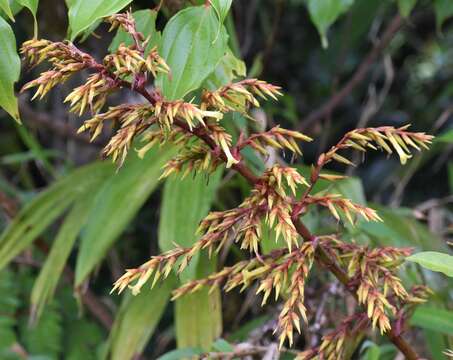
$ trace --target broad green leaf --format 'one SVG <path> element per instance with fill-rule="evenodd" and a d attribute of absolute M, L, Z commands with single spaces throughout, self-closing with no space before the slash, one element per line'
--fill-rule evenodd
<path fill-rule="evenodd" d="M 450 277 L 453 277 L 453 256 L 449 255 L 449 254 L 431 251 L 427 251 L 414 254 L 406 258 L 407 261 L 415 262 L 427 269 L 438 272 L 441 272 Z"/>
<path fill-rule="evenodd" d="M 315 25 L 320 35 L 323 47 L 327 48 L 328 44 L 327 35 L 327 31 L 330 26 L 334 23 L 339 16 L 345 12 L 350 8 L 354 1 L 355 0 L 307 0 L 307 4 L 310 17 L 312 21 Z"/>
<path fill-rule="evenodd" d="M 411 325 L 430 330 L 450 335 L 453 335 L 453 311 L 442 309 L 438 307 L 435 308 L 428 305 L 424 305 L 417 307 L 410 321 Z"/>
<path fill-rule="evenodd" d="M 137 11 L 132 14 L 135 20 L 137 30 L 143 34 L 145 38 L 150 38 L 146 48 L 146 52 L 150 50 L 155 46 L 159 46 L 161 39 L 161 32 L 156 31 L 156 27 L 155 22 L 156 22 L 157 12 L 153 10 L 146 9 Z M 116 51 L 121 43 L 123 43 L 128 46 L 133 44 L 133 40 L 131 36 L 121 28 L 120 28 L 111 43 L 109 47 L 109 51 L 112 52 Z"/>
<path fill-rule="evenodd" d="M 14 17 L 8 0 L 0 0 L 0 10 L 2 10 L 10 19 L 10 20 L 14 21 Z"/>
<path fill-rule="evenodd" d="M 434 234 L 430 232 L 427 227 L 416 220 L 413 216 L 411 212 L 402 208 L 398 209 L 392 209 L 382 206 L 371 204 L 370 206 L 375 209 L 384 222 L 368 222 L 362 221 L 357 224 L 357 229 L 363 230 L 367 235 L 371 236 L 377 245 L 384 246 L 416 246 L 423 250 L 436 250 L 441 251 L 446 249 L 444 241 Z"/>
<path fill-rule="evenodd" d="M 69 9 L 68 15 L 69 17 L 69 37 L 72 42 L 75 38 L 97 21 L 102 18 L 117 13 L 130 3 L 133 0 L 72 0 L 67 2 Z"/>
<path fill-rule="evenodd" d="M 438 31 L 441 31 L 442 23 L 450 17 L 453 16 L 453 6 L 451 0 L 434 0 L 434 11 L 435 9 L 437 27 Z"/>
<path fill-rule="evenodd" d="M 34 284 L 31 296 L 31 303 L 32 309 L 31 314 L 32 318 L 39 318 L 45 305 L 52 297 L 54 293 L 62 272 L 79 233 L 86 221 L 90 210 L 94 201 L 94 194 L 88 192 L 80 199 L 75 204 L 65 219 L 59 230 L 50 252 L 46 259 L 37 279 Z M 105 179 L 99 176 L 99 182 L 91 184 L 94 189 L 98 187 L 100 182 Z"/>
<path fill-rule="evenodd" d="M 207 89 L 211 90 L 215 90 L 231 82 L 237 78 L 246 76 L 246 67 L 244 62 L 236 57 L 228 47 L 226 54 L 222 58 L 212 74 L 207 78 L 204 84 Z"/>
<path fill-rule="evenodd" d="M 431 356 L 430 359 L 435 360 L 445 360 L 445 356 L 443 351 L 447 348 L 444 335 L 437 331 L 427 329 L 423 329 L 423 337 Z"/>
<path fill-rule="evenodd" d="M 18 80 L 20 73 L 20 60 L 16 48 L 16 40 L 13 32 L 9 24 L 0 16 L 0 98 L 0 106 L 13 117 L 16 121 L 20 122 L 17 99 L 14 92 L 14 83 Z"/>
<path fill-rule="evenodd" d="M 220 23 L 223 23 L 228 13 L 232 3 L 232 0 L 211 0 L 211 4 L 214 8 L 219 18 Z"/>
<path fill-rule="evenodd" d="M 156 85 L 160 88 L 167 99 L 173 100 L 182 98 L 190 92 L 197 89 L 215 68 L 227 50 L 227 34 L 223 25 L 218 32 L 219 21 L 212 7 L 198 6 L 200 7 L 190 7 L 178 12 L 167 24 L 163 32 L 160 54 L 166 61 L 171 70 L 171 75 L 161 74 L 156 78 Z"/>
<path fill-rule="evenodd" d="M 171 293 L 177 282 L 175 275 L 170 275 L 168 278 L 158 284 L 153 289 L 145 285 L 139 295 L 133 296 L 128 292 L 125 296 L 116 317 L 109 339 L 110 355 L 109 359 L 114 360 L 130 360 L 142 352 L 153 333 L 169 301 Z"/>
<path fill-rule="evenodd" d="M 360 359 L 365 360 L 379 360 L 380 358 L 381 352 L 380 347 L 376 344 L 372 342 L 368 341 L 366 341 L 362 347 L 362 352 L 364 349 L 364 352 Z"/>
<path fill-rule="evenodd" d="M 403 17 L 408 17 L 416 4 L 417 0 L 397 0 L 398 4 L 399 11 Z"/>
<path fill-rule="evenodd" d="M 137 213 L 154 189 L 158 183 L 162 167 L 174 153 L 174 149 L 169 148 L 155 149 L 148 152 L 144 159 L 139 159 L 137 155 L 133 154 L 121 169 L 105 183 L 102 189 L 97 193 L 95 202 L 87 224 L 86 229 L 81 240 L 81 244 L 76 266 L 75 285 L 79 286 L 102 260 L 107 252 Z"/>
<path fill-rule="evenodd" d="M 111 172 L 113 167 L 109 164 L 105 163 L 96 163 L 79 168 L 64 178 L 58 181 L 46 190 L 37 196 L 21 210 L 4 232 L 0 238 L 0 270 L 4 267 L 15 257 L 29 246 L 45 229 L 71 205 L 78 196 L 92 190 L 91 185 L 96 182 L 99 176 L 104 176 L 106 172 Z"/>
<path fill-rule="evenodd" d="M 38 29 L 36 14 L 37 12 L 39 1 L 40 0 L 16 0 L 19 4 L 29 9 L 33 17 L 34 23 L 34 37 L 37 37 Z"/>
<path fill-rule="evenodd" d="M 435 139 L 436 142 L 440 142 L 453 143 L 453 129 L 448 131 L 447 131 L 439 136 L 438 135 Z"/>

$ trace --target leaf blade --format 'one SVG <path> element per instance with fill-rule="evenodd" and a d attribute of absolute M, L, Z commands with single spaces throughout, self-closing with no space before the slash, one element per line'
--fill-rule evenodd
<path fill-rule="evenodd" d="M 102 18 L 118 12 L 128 5 L 133 0 L 73 0 L 68 2 L 69 12 L 68 11 L 69 21 L 69 37 L 72 42 L 75 38 L 97 21 Z"/>
<path fill-rule="evenodd" d="M 17 53 L 15 36 L 9 24 L 0 16 L 0 52 L 3 56 L 0 56 L 0 106 L 13 117 L 16 121 L 20 122 L 17 99 L 14 92 L 14 84 L 19 79 L 20 73 L 20 60 Z"/>
<path fill-rule="evenodd" d="M 423 267 L 436 272 L 441 272 L 450 277 L 453 277 L 453 256 L 449 255 L 449 254 L 431 251 L 427 251 L 414 254 L 406 258 L 407 261 L 415 262 Z"/>

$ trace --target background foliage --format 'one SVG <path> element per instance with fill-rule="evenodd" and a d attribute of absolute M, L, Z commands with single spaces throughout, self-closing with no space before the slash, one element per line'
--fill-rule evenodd
<path fill-rule="evenodd" d="M 191 97 L 202 84 L 213 89 L 240 76 L 257 77 L 282 86 L 286 95 L 278 104 L 270 103 L 255 112 L 257 130 L 277 124 L 302 130 L 317 140 L 304 148 L 304 156 L 297 165 L 302 173 L 309 171 L 305 166 L 347 131 L 355 127 L 411 124 L 413 129 L 439 135 L 430 151 L 416 156 L 404 169 L 395 161 L 376 155 L 358 168 L 330 168 L 334 171 L 345 171 L 353 177 L 337 183 L 335 191 L 360 203 L 370 202 L 384 220 L 383 224 L 359 222 L 355 228 L 348 228 L 348 236 L 363 244 L 416 247 L 416 252 L 403 267 L 402 275 L 409 284 L 415 281 L 428 284 L 436 293 L 428 304 L 417 309 L 411 320 L 411 341 L 426 358 L 443 359 L 445 350 L 453 347 L 453 316 L 451 294 L 452 257 L 447 255 L 452 237 L 453 141 L 453 25 L 453 3 L 449 0 L 309 0 L 239 1 L 213 0 L 210 11 L 195 6 L 197 1 L 166 0 L 157 13 L 158 1 L 103 0 L 0 0 L 0 105 L 5 111 L 0 114 L 0 203 L 2 208 L 0 250 L 0 357 L 6 359 L 29 358 L 43 359 L 148 358 L 176 359 L 209 351 L 229 352 L 240 346 L 262 349 L 258 356 L 277 356 L 273 330 L 279 309 L 276 303 L 261 309 L 253 291 L 227 294 L 201 292 L 170 303 L 170 291 L 181 283 L 206 275 L 218 265 L 235 262 L 243 256 L 234 245 L 215 259 L 197 258 L 181 278 L 169 277 L 163 284 L 136 297 L 109 295 L 111 285 L 124 269 L 144 262 L 152 254 L 193 243 L 198 222 L 211 209 L 223 210 L 235 206 L 250 189 L 244 181 L 228 171 L 206 178 L 199 176 L 181 181 L 158 182 L 162 166 L 174 150 L 150 151 L 142 161 L 132 153 L 118 173 L 111 163 L 97 161 L 99 149 L 107 138 L 108 128 L 102 138 L 91 144 L 85 136 L 75 134 L 80 121 L 69 114 L 62 103 L 69 89 L 81 79 L 70 79 L 66 89 L 53 90 L 47 102 L 32 103 L 27 93 L 16 97 L 14 90 L 40 70 L 21 68 L 16 46 L 35 35 L 53 40 L 72 39 L 99 58 L 131 39 L 124 33 L 110 34 L 99 19 L 131 6 L 140 31 L 151 38 L 148 51 L 156 44 L 172 70 L 173 80 L 162 77 L 157 80 L 167 98 Z M 318 344 L 324 330 L 339 323 L 338 307 L 348 313 L 348 297 L 334 280 L 322 277 L 310 279 L 307 289 L 308 307 L 314 310 L 310 325 L 297 340 L 298 350 Z M 394 359 L 396 351 L 384 339 L 372 333 L 354 353 L 355 359 Z M 314 233 L 330 233 L 335 227 L 320 212 L 306 220 Z M 264 168 L 263 160 L 251 151 L 246 154 L 248 162 L 258 170 Z M 241 116 L 231 117 L 232 131 L 248 131 Z M 116 99 L 117 103 L 139 101 L 121 92 Z M 267 162 L 293 160 L 274 154 Z M 271 233 L 263 245 L 269 249 L 274 245 Z M 291 359 L 290 351 L 281 354 Z"/>

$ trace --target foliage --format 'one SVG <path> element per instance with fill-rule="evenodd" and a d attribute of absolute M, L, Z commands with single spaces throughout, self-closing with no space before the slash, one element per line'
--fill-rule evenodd
<path fill-rule="evenodd" d="M 448 62 L 432 60 L 448 53 L 453 6 L 442 0 L 430 4 L 414 1 L 277 0 L 274 4 L 241 3 L 230 0 L 157 1 L 154 10 L 138 1 L 66 0 L 69 40 L 53 41 L 64 36 L 48 29 L 47 9 L 36 1 L 0 1 L 0 89 L 0 106 L 19 122 L 19 106 L 25 126 L 17 125 L 5 136 L 8 155 L 0 159 L 6 170 L 0 172 L 0 204 L 6 218 L 0 241 L 0 357 L 16 357 L 133 359 L 144 355 L 153 358 L 228 358 L 250 356 L 273 358 L 388 358 L 400 351 L 410 360 L 422 356 L 440 359 L 451 345 L 451 303 L 448 299 L 448 278 L 429 270 L 451 276 L 452 269 L 448 246 L 449 197 L 416 205 L 427 198 L 447 195 L 445 176 L 451 137 L 451 86 L 435 92 L 425 84 L 448 84 Z M 431 49 L 417 49 L 416 57 L 407 47 L 414 43 L 400 30 L 404 23 L 426 18 L 429 12 L 432 34 Z M 75 154 L 53 142 L 53 135 L 28 130 L 31 117 L 76 141 Z M 374 65 L 366 101 L 350 96 L 388 45 L 383 67 Z M 62 116 L 62 102 L 68 103 L 79 131 L 46 120 L 47 113 Z M 410 130 L 404 118 L 374 117 L 394 112 L 404 106 L 414 115 L 412 128 L 442 134 L 430 145 L 434 136 Z M 372 38 L 381 23 L 389 25 L 365 57 L 360 42 L 369 28 Z M 19 102 L 13 90 L 21 72 L 13 29 L 20 42 L 25 68 Z M 22 7 L 34 17 L 33 37 L 8 21 L 22 22 Z M 70 164 L 93 161 L 93 155 L 79 149 L 102 144 L 101 156 L 113 160 L 78 166 Z M 443 172 L 429 189 L 414 182 L 433 169 Z M 44 105 L 29 106 L 28 90 L 34 88 L 39 100 L 50 94 Z M 408 76 L 391 86 L 395 75 L 391 59 L 403 53 L 396 76 Z M 325 104 L 300 121 L 299 113 L 331 96 Z M 403 170 L 391 159 L 384 160 L 378 153 L 398 156 Z M 335 85 L 352 72 L 351 80 L 340 90 Z M 352 170 L 362 156 L 371 158 L 365 166 Z M 433 109 L 446 108 L 434 126 Z M 388 22 L 386 16 L 397 11 L 401 14 Z M 282 88 L 257 78 L 274 79 Z M 439 224 L 437 209 L 442 209 L 444 222 Z M 368 205 L 366 195 L 381 204 Z M 311 19 L 313 28 L 298 25 Z M 124 295 L 107 294 L 113 288 Z M 61 97 L 57 86 L 69 95 Z M 385 75 L 385 84 L 375 80 Z M 331 121 L 333 111 L 340 121 Z M 377 327 L 382 338 L 372 334 Z M 39 39 L 38 32 L 51 40 Z M 319 34 L 323 50 L 318 49 Z"/>

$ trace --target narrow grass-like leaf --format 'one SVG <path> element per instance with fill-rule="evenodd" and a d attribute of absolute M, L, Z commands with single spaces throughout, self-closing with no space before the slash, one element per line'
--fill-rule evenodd
<path fill-rule="evenodd" d="M 51 251 L 47 257 L 43 267 L 40 272 L 38 277 L 34 284 L 31 296 L 31 319 L 38 319 L 47 302 L 52 298 L 66 262 L 68 258 L 79 233 L 86 221 L 90 210 L 94 201 L 94 195 L 90 193 L 86 193 L 82 198 L 77 200 L 75 204 L 65 219 L 59 230 L 55 241 L 52 245 Z M 91 185 L 96 189 L 99 183 Z"/>
<path fill-rule="evenodd" d="M 114 360 L 129 360 L 134 358 L 134 356 L 142 352 L 153 333 L 169 301 L 172 289 L 176 286 L 177 282 L 175 275 L 171 275 L 152 289 L 146 285 L 137 296 L 133 296 L 129 293 L 125 294 L 123 301 L 115 319 L 109 340 L 110 355 L 109 359 Z"/>
<path fill-rule="evenodd" d="M 91 190 L 92 184 L 96 182 L 99 176 L 104 176 L 106 172 L 112 172 L 113 168 L 110 164 L 95 163 L 90 165 L 79 168 L 64 178 L 58 181 L 46 190 L 37 196 L 23 208 L 0 237 L 0 270 L 4 267 L 15 257 L 26 248 L 58 217 L 74 202 L 77 197 Z"/>
<path fill-rule="evenodd" d="M 163 252 L 174 248 L 176 244 L 185 247 L 191 246 L 198 238 L 195 233 L 201 219 L 208 213 L 220 180 L 221 174 L 219 171 L 210 176 L 209 181 L 206 177 L 199 175 L 193 178 L 180 179 L 175 177 L 168 180 L 165 185 L 161 209 L 161 213 L 159 225 L 159 246 Z M 203 289 L 193 294 L 187 295 L 176 300 L 175 309 L 176 334 L 178 347 L 201 347 L 208 351 L 213 340 L 220 335 L 222 325 L 221 318 L 221 307 L 220 294 L 217 290 L 208 295 L 208 289 Z M 215 261 L 197 254 L 192 260 L 188 267 L 181 275 L 182 282 L 205 276 L 215 269 Z"/>
<path fill-rule="evenodd" d="M 109 249 L 115 242 L 158 184 L 161 168 L 174 153 L 174 149 L 170 148 L 150 150 L 143 160 L 138 158 L 136 154 L 132 155 L 121 169 L 105 183 L 98 193 L 83 236 L 76 266 L 75 285 L 79 286 L 102 260 Z"/>

